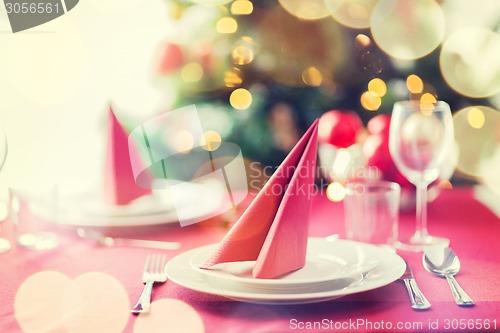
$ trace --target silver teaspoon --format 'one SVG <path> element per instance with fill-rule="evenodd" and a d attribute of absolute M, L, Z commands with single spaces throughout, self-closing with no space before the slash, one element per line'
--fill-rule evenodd
<path fill-rule="evenodd" d="M 423 257 L 423 265 L 426 270 L 442 277 L 445 277 L 449 285 L 456 303 L 460 306 L 473 306 L 474 302 L 459 285 L 457 281 L 455 280 L 454 275 L 458 273 L 460 269 L 460 262 L 457 256 L 449 247 L 437 246 L 430 246 L 425 249 Z"/>

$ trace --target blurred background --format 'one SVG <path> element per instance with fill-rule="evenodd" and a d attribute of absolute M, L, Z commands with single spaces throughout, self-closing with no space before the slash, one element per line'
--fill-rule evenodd
<path fill-rule="evenodd" d="M 391 164 L 384 132 L 394 101 L 407 99 L 428 101 L 443 100 L 450 104 L 454 115 L 457 150 L 452 170 L 446 178 L 453 177 L 451 183 L 481 182 L 500 195 L 500 3 L 496 0 L 233 0 L 81 0 L 77 7 L 58 19 L 24 32 L 12 34 L 4 8 L 0 8 L 0 118 L 6 130 L 9 144 L 9 156 L 0 176 L 1 183 L 22 187 L 35 187 L 53 181 L 78 189 L 101 181 L 106 143 L 106 116 L 110 104 L 123 125 L 130 130 L 158 114 L 195 103 L 210 142 L 226 141 L 238 144 L 248 162 L 258 162 L 261 167 L 278 165 L 314 119 L 322 116 L 321 144 L 331 146 L 330 156 L 334 159 L 344 155 L 343 162 L 361 155 L 362 164 L 372 165 L 382 170 L 382 177 L 404 183 Z M 185 138 L 185 145 L 190 145 L 190 138 Z"/>

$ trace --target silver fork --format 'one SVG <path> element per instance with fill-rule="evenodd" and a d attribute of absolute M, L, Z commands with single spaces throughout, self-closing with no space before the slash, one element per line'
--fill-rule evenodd
<path fill-rule="evenodd" d="M 159 282 L 164 283 L 167 279 L 167 275 L 165 271 L 166 261 L 166 255 L 152 254 L 147 257 L 144 267 L 143 275 L 142 276 L 142 280 L 145 285 L 144 289 L 137 303 L 131 312 L 135 314 L 141 313 L 149 311 L 150 307 L 150 303 L 153 285 L 155 282 Z"/>

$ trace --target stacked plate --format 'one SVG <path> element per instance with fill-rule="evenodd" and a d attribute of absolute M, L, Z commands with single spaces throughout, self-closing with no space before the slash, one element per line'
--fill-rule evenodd
<path fill-rule="evenodd" d="M 199 268 L 217 248 L 217 244 L 208 245 L 185 252 L 175 257 L 168 263 L 166 270 L 170 280 L 190 289 L 246 302 L 269 304 L 294 304 L 318 302 L 332 299 L 381 287 L 394 281 L 400 277 L 405 270 L 404 260 L 396 254 L 388 249 L 373 245 L 344 240 L 329 241 L 323 238 L 309 238 L 305 267 L 276 279 L 255 279 L 252 275 L 253 261 L 218 264 L 210 269 L 203 269 Z"/>
<path fill-rule="evenodd" d="M 80 193 L 62 195 L 56 198 L 53 194 L 48 193 L 42 196 L 36 197 L 32 195 L 25 194 L 29 201 L 29 208 L 32 213 L 49 221 L 56 221 L 65 225 L 93 227 L 124 227 L 178 223 L 177 210 L 184 207 L 175 207 L 168 191 L 158 191 L 152 194 L 140 197 L 126 205 L 110 205 L 105 203 L 97 190 Z M 211 214 L 219 208 L 223 201 L 223 197 L 218 189 L 207 185 L 185 183 L 184 192 L 178 193 L 177 201 L 190 208 L 182 211 L 190 211 L 190 216 L 186 217 L 195 220 L 202 220 L 213 215 Z M 198 200 L 196 205 L 192 205 L 199 193 L 205 193 L 203 201 Z"/>

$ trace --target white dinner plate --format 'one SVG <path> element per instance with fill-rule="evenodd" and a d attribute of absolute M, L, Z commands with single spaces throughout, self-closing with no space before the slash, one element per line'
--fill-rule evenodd
<path fill-rule="evenodd" d="M 316 284 L 304 289 L 258 288 L 235 283 L 228 283 L 224 280 L 219 281 L 208 278 L 191 264 L 191 258 L 201 250 L 198 248 L 182 253 L 170 260 L 165 269 L 170 280 L 186 288 L 210 294 L 218 295 L 237 300 L 246 302 L 266 304 L 295 304 L 319 302 L 366 291 L 382 287 L 398 279 L 405 272 L 405 264 L 403 259 L 395 253 L 383 247 L 346 240 L 329 241 L 323 238 L 310 238 L 309 243 L 324 249 L 324 255 L 330 255 L 341 258 L 345 256 L 349 258 L 353 256 L 358 258 L 356 262 L 371 262 L 375 261 L 379 262 L 374 268 L 363 274 L 359 273 L 349 277 L 337 279 L 323 283 Z"/>
<path fill-rule="evenodd" d="M 323 241 L 309 241 L 307 249 L 306 262 L 303 268 L 274 279 L 265 279 L 253 278 L 252 271 L 256 261 L 231 262 L 218 264 L 207 269 L 200 268 L 216 250 L 217 245 L 208 245 L 197 249 L 191 258 L 190 262 L 192 266 L 211 281 L 238 284 L 252 288 L 275 289 L 282 289 L 305 288 L 338 279 L 347 278 L 354 276 L 374 268 L 381 261 L 377 258 L 371 258 L 370 260 L 360 257 L 355 252 L 341 251 L 334 253 L 330 252 L 331 242 Z"/>
<path fill-rule="evenodd" d="M 50 196 L 43 200 L 28 199 L 30 212 L 49 221 L 56 221 L 61 224 L 65 225 L 89 227 L 125 227 L 164 224 L 179 222 L 175 208 L 166 191 L 161 192 L 143 196 L 126 205 L 114 206 L 105 204 L 100 196 L 90 193 L 60 196 L 55 204 Z M 222 194 L 215 188 L 209 186 L 194 184 L 187 184 L 185 193 L 178 193 L 177 204 L 181 202 L 190 208 L 182 208 L 182 212 L 190 212 L 190 216 L 183 218 L 197 219 L 201 220 L 219 209 L 223 199 Z M 207 193 L 203 200 L 198 200 L 195 193 Z"/>

